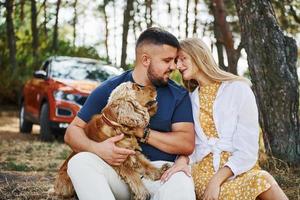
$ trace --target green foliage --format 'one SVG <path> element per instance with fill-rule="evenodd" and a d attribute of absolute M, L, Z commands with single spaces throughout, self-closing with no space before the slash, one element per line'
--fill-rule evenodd
<path fill-rule="evenodd" d="M 179 71 L 177 70 L 175 70 L 175 72 L 174 70 L 170 76 L 170 78 L 178 84 L 181 85 L 183 85 L 182 78 L 182 77 Z"/>
<path fill-rule="evenodd" d="M 20 90 L 21 84 L 19 83 L 23 82 L 22 78 L 21 76 L 17 76 L 19 70 L 18 69 L 13 72 L 11 72 L 11 70 L 7 68 L 3 68 L 5 69 L 1 71 L 0 76 L 0 102 L 1 104 L 6 103 L 16 103 L 18 98 L 18 94 Z"/>
<path fill-rule="evenodd" d="M 122 67 L 125 71 L 131 69 L 133 69 L 134 65 L 134 63 L 130 63 L 128 64 L 124 65 L 126 66 L 122 66 Z"/>
<path fill-rule="evenodd" d="M 3 167 L 4 170 L 20 171 L 31 171 L 32 169 L 25 164 L 23 163 L 16 163 L 12 161 L 8 161 L 10 162 L 5 163 Z"/>
<path fill-rule="evenodd" d="M 42 24 L 38 24 L 39 28 L 39 42 L 38 55 L 34 60 L 32 49 L 32 41 L 30 11 L 30 4 L 26 3 L 24 7 L 24 18 L 21 20 L 20 13 L 20 6 L 15 6 L 15 11 L 13 16 L 16 39 L 16 47 L 17 51 L 16 55 L 17 65 L 17 69 L 11 69 L 9 62 L 9 53 L 7 39 L 6 26 L 4 12 L 0 12 L 0 104 L 16 104 L 18 101 L 18 96 L 24 83 L 32 77 L 33 72 L 39 68 L 44 60 L 49 57 L 54 55 L 83 57 L 99 59 L 97 51 L 92 47 L 81 46 L 79 47 L 74 47 L 73 44 L 64 37 L 65 34 L 59 34 L 58 43 L 58 48 L 57 52 L 52 52 L 52 41 L 53 33 L 51 30 L 47 30 L 47 35 L 42 28 Z M 39 22 L 43 22 L 43 15 L 39 13 Z M 53 18 L 53 15 L 49 15 L 48 18 Z M 37 7 L 41 7 L 40 3 Z M 3 11 L 2 7 L 0 11 Z"/>
<path fill-rule="evenodd" d="M 57 159 L 63 160 L 67 159 L 71 152 L 69 149 L 63 149 L 59 154 L 57 157 Z"/>
<path fill-rule="evenodd" d="M 282 29 L 287 32 L 293 35 L 297 35 L 299 33 L 300 29 L 300 1 L 290 0 L 272 0 L 274 1 L 269 1 L 271 2 L 275 12 L 276 17 L 281 28 Z M 234 0 L 223 0 L 226 10 L 227 17 L 226 19 L 227 21 L 230 25 L 231 30 L 235 33 L 241 34 L 240 33 L 240 27 L 235 5 Z M 212 14 L 211 7 L 212 1 L 208 0 L 204 0 L 205 3 L 209 9 L 209 14 L 213 15 Z M 208 27 L 208 29 L 212 31 L 213 29 L 213 25 L 211 22 Z"/>
<path fill-rule="evenodd" d="M 300 21 L 300 3 L 299 1 L 281 0 L 273 0 L 272 3 L 279 24 L 282 29 L 287 32 L 293 35 L 294 35 L 298 34 L 300 30 L 300 25 L 299 27 Z"/>

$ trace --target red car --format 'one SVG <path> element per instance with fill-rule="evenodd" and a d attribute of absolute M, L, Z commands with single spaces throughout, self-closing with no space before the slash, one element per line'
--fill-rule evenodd
<path fill-rule="evenodd" d="M 103 81 L 107 79 L 122 73 L 121 69 L 111 66 L 96 60 L 84 58 L 55 56 L 48 59 L 44 62 L 40 70 L 34 72 L 34 77 L 26 82 L 21 93 L 19 122 L 20 132 L 25 133 L 31 133 L 33 124 L 40 124 L 40 136 L 43 141 L 51 141 L 68 126 L 84 103 L 91 91 Z"/>

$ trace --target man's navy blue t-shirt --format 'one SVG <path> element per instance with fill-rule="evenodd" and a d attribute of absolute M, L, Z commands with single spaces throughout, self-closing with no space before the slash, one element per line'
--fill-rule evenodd
<path fill-rule="evenodd" d="M 157 113 L 151 117 L 150 122 L 150 128 L 162 132 L 171 132 L 171 124 L 179 122 L 193 122 L 191 103 L 189 98 L 188 93 L 184 88 L 176 84 L 171 80 L 169 80 L 168 85 L 160 87 L 156 87 L 157 92 L 157 96 L 158 108 Z M 118 76 L 108 80 L 104 82 L 93 91 L 90 95 L 81 109 L 77 114 L 79 118 L 86 122 L 90 120 L 93 115 L 100 113 L 107 103 L 109 96 L 113 89 L 117 87 L 121 83 L 129 81 L 134 82 L 132 75 L 132 71 L 127 71 L 122 74 Z M 149 159 L 153 161 L 157 160 L 174 161 L 177 155 L 167 153 L 160 150 L 148 144 L 140 143 L 142 150 L 143 154 Z"/>

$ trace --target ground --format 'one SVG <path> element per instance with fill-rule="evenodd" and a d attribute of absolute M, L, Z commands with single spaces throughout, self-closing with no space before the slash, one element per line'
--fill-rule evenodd
<path fill-rule="evenodd" d="M 53 184 L 57 170 L 64 160 L 69 154 L 72 151 L 61 141 L 51 143 L 41 142 L 39 139 L 39 126 L 35 125 L 32 134 L 25 134 L 19 133 L 17 111 L 8 109 L 8 111 L 0 111 L 0 200 L 17 199 L 46 199 L 53 200 L 62 198 L 57 197 L 51 192 L 53 189 Z"/>
<path fill-rule="evenodd" d="M 17 112 L 15 108 L 7 107 L 0 107 L 0 200 L 17 199 L 23 200 L 40 199 L 58 200 L 59 198 L 52 193 L 55 176 L 59 167 L 71 151 L 62 141 L 52 142 L 53 143 L 40 142 L 38 133 L 39 131 L 39 126 L 34 126 L 32 134 L 25 134 L 19 133 Z M 272 159 L 268 158 L 264 164 L 264 168 L 271 172 L 280 185 L 291 200 L 300 200 L 300 169 L 291 168 L 287 164 L 276 159 Z"/>

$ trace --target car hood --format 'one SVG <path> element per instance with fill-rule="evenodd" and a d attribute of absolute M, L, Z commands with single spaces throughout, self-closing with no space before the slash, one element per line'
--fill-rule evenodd
<path fill-rule="evenodd" d="M 59 89 L 64 90 L 74 90 L 74 89 L 80 92 L 90 94 L 92 90 L 96 88 L 100 83 L 96 81 L 82 80 L 76 80 L 58 79 L 53 79 L 56 81 L 61 83 L 66 86 Z"/>

